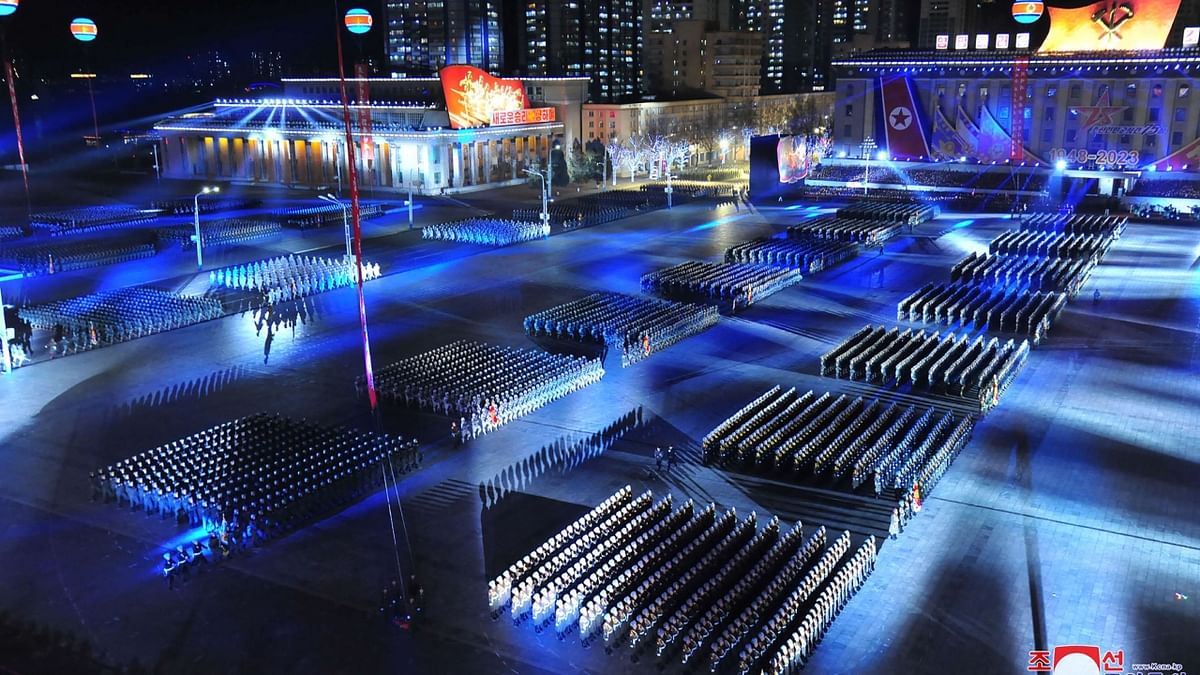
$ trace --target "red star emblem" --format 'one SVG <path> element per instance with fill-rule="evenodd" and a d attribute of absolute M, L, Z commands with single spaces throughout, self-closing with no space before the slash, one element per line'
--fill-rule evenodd
<path fill-rule="evenodd" d="M 907 121 L 909 117 L 904 110 L 899 110 L 892 115 L 894 126 L 902 128 L 907 126 Z"/>
<path fill-rule="evenodd" d="M 1110 93 L 1106 90 L 1102 95 L 1095 106 L 1084 106 L 1072 108 L 1078 114 L 1087 114 L 1080 126 L 1085 130 L 1099 125 L 1108 126 L 1117 124 L 1115 118 L 1117 114 L 1125 110 L 1128 106 L 1110 106 Z"/>

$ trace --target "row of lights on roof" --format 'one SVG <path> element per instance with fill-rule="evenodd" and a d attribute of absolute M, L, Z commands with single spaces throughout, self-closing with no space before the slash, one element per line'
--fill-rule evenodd
<path fill-rule="evenodd" d="M 281 106 L 288 105 L 305 106 L 328 105 L 341 105 L 339 101 L 327 100 L 289 99 L 217 99 L 216 103 L 222 105 L 258 105 Z M 376 107 L 414 108 L 427 109 L 429 105 L 416 102 L 392 102 L 368 101 L 365 105 Z M 363 104 L 355 102 L 350 104 L 357 106 Z"/>

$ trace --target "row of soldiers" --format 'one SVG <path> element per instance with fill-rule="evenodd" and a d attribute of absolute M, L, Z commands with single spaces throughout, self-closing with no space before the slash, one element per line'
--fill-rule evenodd
<path fill-rule="evenodd" d="M 225 314 L 222 304 L 214 298 L 182 295 L 149 287 L 135 286 L 23 307 L 18 310 L 19 317 L 35 328 L 53 331 L 53 349 L 60 352 L 74 352 L 133 339 L 221 317 Z"/>
<path fill-rule="evenodd" d="M 269 304 L 286 301 L 356 284 L 358 279 L 357 262 L 348 256 L 338 259 L 290 254 L 289 255 L 213 271 L 209 273 L 209 284 L 211 288 L 231 288 L 257 292 L 265 296 Z M 381 270 L 378 264 L 364 263 L 362 269 L 363 280 L 368 281 L 381 277 Z"/>
<path fill-rule="evenodd" d="M 783 675 L 802 668 L 815 646 L 822 638 L 837 616 L 874 570 L 877 554 L 875 539 L 871 535 L 849 561 L 841 567 L 819 596 L 796 630 L 769 661 L 762 672 L 767 675 Z M 742 669 L 742 673 L 748 673 L 749 669 Z"/>
<path fill-rule="evenodd" d="M 227 423 L 121 461 L 92 474 L 93 497 L 176 521 L 241 538 L 252 524 L 254 536 L 273 535 L 291 529 L 376 488 L 384 475 L 412 471 L 420 465 L 421 455 L 417 443 L 380 434 L 358 432 L 343 427 L 327 428 L 274 416 L 256 415 Z"/>
<path fill-rule="evenodd" d="M 498 247 L 535 239 L 548 237 L 550 233 L 550 226 L 548 222 L 543 222 L 485 217 L 479 217 L 422 227 L 422 238 L 479 244 Z"/>
<path fill-rule="evenodd" d="M 688 337 L 708 329 L 719 321 L 719 313 L 715 307 L 671 302 L 650 297 L 603 292 L 597 293 L 526 317 L 523 322 L 526 333 L 531 336 L 588 342 L 619 347 L 622 351 L 622 366 L 631 365 Z"/>
<path fill-rule="evenodd" d="M 374 382 L 379 394 L 385 398 L 437 413 L 459 417 L 459 431 L 464 441 L 482 435 L 570 393 L 597 381 L 605 374 L 600 360 L 567 356 L 461 340 L 386 366 L 376 372 Z M 365 387 L 365 378 L 360 377 L 357 382 L 360 394 Z"/>

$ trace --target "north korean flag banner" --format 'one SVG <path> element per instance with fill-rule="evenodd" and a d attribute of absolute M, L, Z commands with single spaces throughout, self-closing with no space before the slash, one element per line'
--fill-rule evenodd
<path fill-rule="evenodd" d="M 905 160 L 928 159 L 931 155 L 927 142 L 924 125 L 920 117 L 920 109 L 916 103 L 910 80 L 907 76 L 881 78 L 881 85 L 883 109 L 883 125 L 885 132 L 888 152 L 892 159 Z"/>

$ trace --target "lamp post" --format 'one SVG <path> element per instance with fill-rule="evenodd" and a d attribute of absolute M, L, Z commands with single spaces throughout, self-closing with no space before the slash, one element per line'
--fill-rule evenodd
<path fill-rule="evenodd" d="M 540 218 L 544 226 L 549 226 L 549 220 L 548 205 L 549 197 L 548 193 L 549 185 L 546 174 L 536 170 L 525 169 L 525 173 L 533 176 L 537 176 L 542 182 L 542 208 Z"/>
<path fill-rule="evenodd" d="M 199 197 L 202 195 L 219 193 L 220 188 L 215 186 L 211 187 L 205 186 L 201 191 L 195 194 L 194 199 L 194 228 L 195 232 L 193 236 L 196 245 L 197 263 L 197 270 L 202 269 L 203 263 L 202 242 L 198 203 Z"/>
<path fill-rule="evenodd" d="M 353 256 L 352 239 L 349 222 L 349 213 L 347 204 L 342 201 L 331 194 L 326 194 L 317 196 L 319 200 L 339 206 L 343 210 L 344 234 L 347 259 Z"/>
<path fill-rule="evenodd" d="M 870 161 L 872 152 L 878 147 L 873 137 L 867 137 L 859 144 L 865 160 L 864 167 L 864 176 L 863 180 L 864 194 L 866 196 L 868 189 Z"/>
<path fill-rule="evenodd" d="M 0 290 L 0 351 L 3 355 L 0 365 L 3 372 L 8 373 L 12 372 L 12 363 L 9 349 L 8 334 L 8 330 L 6 322 L 6 317 L 4 309 L 2 290 Z"/>
<path fill-rule="evenodd" d="M 667 199 L 668 210 L 673 208 L 672 195 L 673 194 L 672 181 L 673 176 L 668 164 L 668 169 L 666 173 L 667 185 L 665 190 Z"/>

